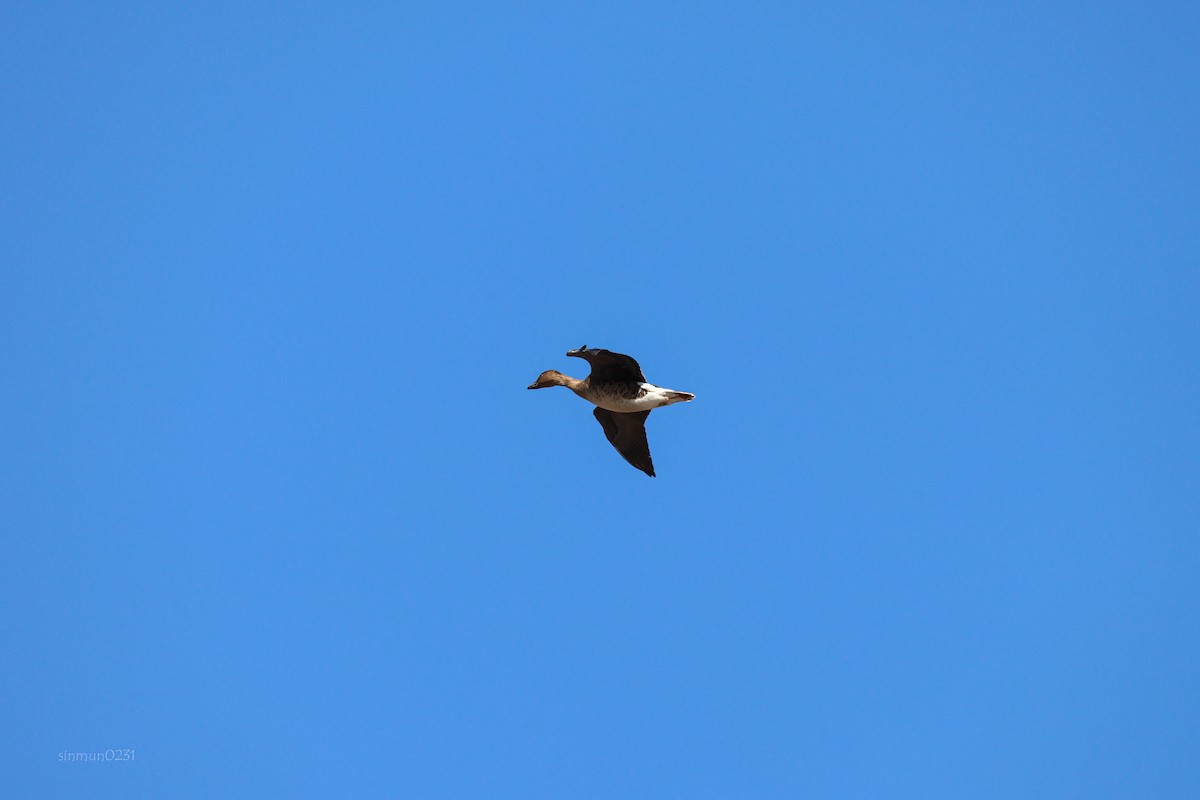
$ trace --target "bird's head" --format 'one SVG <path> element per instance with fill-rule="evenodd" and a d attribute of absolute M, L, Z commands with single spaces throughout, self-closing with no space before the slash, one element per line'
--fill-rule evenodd
<path fill-rule="evenodd" d="M 566 385 L 565 376 L 555 370 L 547 370 L 540 374 L 532 384 L 527 387 L 529 389 L 538 389 Z"/>

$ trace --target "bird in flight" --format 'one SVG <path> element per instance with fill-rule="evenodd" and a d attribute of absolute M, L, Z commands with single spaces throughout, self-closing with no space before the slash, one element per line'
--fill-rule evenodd
<path fill-rule="evenodd" d="M 627 462 L 654 478 L 655 473 L 649 450 L 645 429 L 645 421 L 652 409 L 694 399 L 694 394 L 662 388 L 647 382 L 638 363 L 631 356 L 585 346 L 569 351 L 565 355 L 587 360 L 592 370 L 587 378 L 580 380 L 553 370 L 544 371 L 527 389 L 539 389 L 562 385 L 596 406 L 593 413 L 602 426 L 607 439 Z"/>

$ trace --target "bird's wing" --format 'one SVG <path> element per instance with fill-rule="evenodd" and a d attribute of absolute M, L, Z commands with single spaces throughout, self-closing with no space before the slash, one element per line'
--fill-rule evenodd
<path fill-rule="evenodd" d="M 646 380 L 636 360 L 629 356 L 598 348 L 581 348 L 571 352 L 567 355 L 586 359 L 592 368 L 590 376 L 594 382 L 627 381 L 645 382 Z"/>
<path fill-rule="evenodd" d="M 628 463 L 652 477 L 655 473 L 649 449 L 645 428 L 645 421 L 651 411 L 631 413 L 616 413 L 597 407 L 593 413 L 602 426 L 607 439 Z"/>

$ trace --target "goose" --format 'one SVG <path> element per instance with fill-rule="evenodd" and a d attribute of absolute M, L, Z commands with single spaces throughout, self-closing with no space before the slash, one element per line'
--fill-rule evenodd
<path fill-rule="evenodd" d="M 592 413 L 600 423 L 608 440 L 626 461 L 651 477 L 656 477 L 644 426 L 651 410 L 676 403 L 692 401 L 695 394 L 663 388 L 647 382 L 637 361 L 630 356 L 584 345 L 577 349 L 566 352 L 566 356 L 585 359 L 591 367 L 589 377 L 580 380 L 553 370 L 543 371 L 528 390 L 564 386 L 596 406 Z"/>

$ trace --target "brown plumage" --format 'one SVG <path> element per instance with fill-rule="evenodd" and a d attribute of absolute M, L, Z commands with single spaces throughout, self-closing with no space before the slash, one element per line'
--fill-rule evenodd
<path fill-rule="evenodd" d="M 581 380 L 567 376 L 555 370 L 544 371 L 528 389 L 534 389 L 563 386 L 597 406 L 593 414 L 601 425 L 608 440 L 626 461 L 651 477 L 655 476 L 644 425 L 651 409 L 694 399 L 694 394 L 666 389 L 647 383 L 638 362 L 629 356 L 601 349 L 585 347 L 570 351 L 566 355 L 586 359 L 592 368 L 589 376 Z"/>

